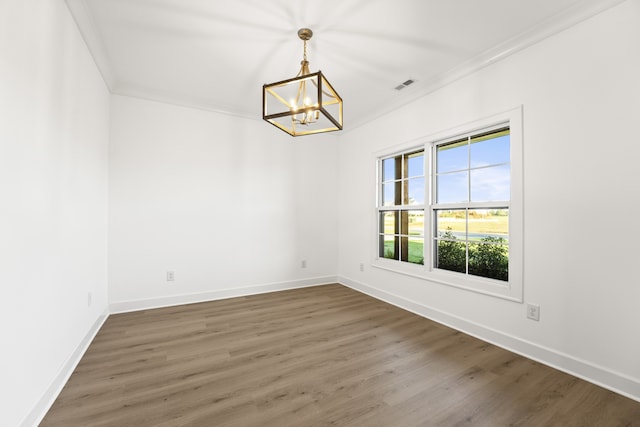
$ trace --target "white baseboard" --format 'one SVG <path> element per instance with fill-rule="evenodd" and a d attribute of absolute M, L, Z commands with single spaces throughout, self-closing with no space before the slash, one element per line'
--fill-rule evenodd
<path fill-rule="evenodd" d="M 66 361 L 42 397 L 20 424 L 21 427 L 35 427 L 40 423 L 56 399 L 94 338 L 108 317 L 110 313 L 115 313 L 155 308 L 176 305 L 208 301 L 278 291 L 337 283 L 337 276 L 325 276 L 299 280 L 266 284 L 199 293 L 140 300 L 118 302 L 110 304 L 108 313 L 100 315 L 77 347 Z"/>
<path fill-rule="evenodd" d="M 114 302 L 110 304 L 109 309 L 111 314 L 143 310 L 164 307 L 186 304 L 203 302 L 272 292 L 328 284 L 337 283 L 337 276 L 324 276 L 305 279 L 290 281 L 256 285 L 196 293 L 176 295 L 163 297 L 144 299 Z"/>
<path fill-rule="evenodd" d="M 20 424 L 21 427 L 35 427 L 40 423 L 60 393 L 96 335 L 108 317 L 108 313 L 104 313 L 98 317 L 85 336 L 65 362 L 62 367 L 49 386 L 44 394 L 30 412 Z"/>
<path fill-rule="evenodd" d="M 337 282 L 353 289 L 421 316 L 445 325 L 523 356 L 590 382 L 619 394 L 640 402 L 640 380 L 628 376 L 575 357 L 478 324 L 457 316 L 414 302 L 402 297 L 345 277 L 339 277 Z"/>
<path fill-rule="evenodd" d="M 452 315 L 409 300 L 405 298 L 345 277 L 326 276 L 300 280 L 259 285 L 200 293 L 140 300 L 118 302 L 110 304 L 110 313 L 116 313 L 215 300 L 336 283 L 342 284 L 355 290 L 460 331 L 508 350 L 580 378 L 640 402 L 640 381 L 625 375 L 566 354 L 475 323 L 457 316 Z M 98 318 L 56 376 L 43 396 L 19 426 L 23 427 L 38 426 L 66 383 L 97 333 L 109 316 L 106 312 Z"/>

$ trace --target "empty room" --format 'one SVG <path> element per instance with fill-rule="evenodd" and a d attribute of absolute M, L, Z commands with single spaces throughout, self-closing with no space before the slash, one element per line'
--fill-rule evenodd
<path fill-rule="evenodd" d="M 640 426 L 640 287 L 635 277 L 640 229 L 626 214 L 640 211 L 637 124 L 640 110 L 640 0 L 439 1 L 289 0 L 3 0 L 0 4 L 0 212 L 3 307 L 0 322 L 3 343 L 0 426 L 530 426 Z"/>

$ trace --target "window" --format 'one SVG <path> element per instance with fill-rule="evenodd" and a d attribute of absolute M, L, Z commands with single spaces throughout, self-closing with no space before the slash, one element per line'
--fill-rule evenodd
<path fill-rule="evenodd" d="M 424 264 L 425 172 L 424 149 L 385 158 L 380 161 L 381 168 L 380 172 L 381 178 L 379 193 L 380 197 L 380 206 L 378 211 L 379 257 L 417 264 Z"/>
<path fill-rule="evenodd" d="M 413 145 L 392 154 L 377 156 L 378 173 L 377 234 L 375 266 L 446 284 L 519 301 L 522 301 L 522 110 L 518 108 L 511 111 L 430 137 L 419 145 Z"/>
<path fill-rule="evenodd" d="M 431 207 L 435 225 L 433 267 L 441 269 L 500 280 L 508 281 L 508 260 L 510 184 L 510 132 L 509 127 L 475 133 L 453 141 L 433 144 L 434 173 L 433 177 L 435 200 Z"/>

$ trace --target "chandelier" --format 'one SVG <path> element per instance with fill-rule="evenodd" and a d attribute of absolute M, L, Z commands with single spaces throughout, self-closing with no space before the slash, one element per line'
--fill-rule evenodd
<path fill-rule="evenodd" d="M 341 130 L 343 126 L 343 101 L 320 70 L 312 74 L 309 70 L 309 63 L 307 59 L 307 41 L 312 38 L 313 32 L 307 28 L 303 28 L 298 31 L 298 36 L 304 43 L 303 59 L 298 74 L 293 78 L 263 85 L 263 119 L 293 136 L 299 136 Z"/>

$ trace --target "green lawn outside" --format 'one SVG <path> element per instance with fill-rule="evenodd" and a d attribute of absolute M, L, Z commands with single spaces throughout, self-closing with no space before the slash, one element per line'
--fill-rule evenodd
<path fill-rule="evenodd" d="M 409 245 L 408 262 L 418 264 L 424 264 L 424 244 L 421 242 L 409 241 Z M 385 258 L 395 259 L 394 253 L 394 243 L 391 239 L 384 242 L 384 248 Z"/>

